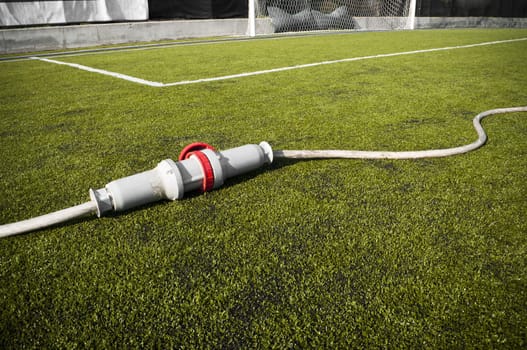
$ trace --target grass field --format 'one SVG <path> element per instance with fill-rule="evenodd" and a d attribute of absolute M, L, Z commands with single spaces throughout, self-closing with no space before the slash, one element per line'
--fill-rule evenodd
<path fill-rule="evenodd" d="M 391 161 L 345 160 L 294 161 L 278 160 L 260 171 L 229 180 L 223 188 L 175 202 L 163 202 L 102 219 L 90 218 L 29 234 L 0 240 L 0 348 L 391 348 L 519 348 L 527 346 L 527 114 L 517 113 L 490 117 L 483 122 L 490 139 L 482 149 L 463 155 L 440 159 Z M 161 159 L 174 158 L 190 142 L 203 141 L 222 149 L 266 140 L 276 149 L 416 150 L 459 146 L 477 139 L 470 120 L 479 112 L 494 108 L 527 105 L 527 40 L 458 48 L 454 47 L 527 37 L 527 30 L 438 30 L 340 34 L 271 38 L 56 56 L 51 59 L 165 84 L 269 70 L 264 74 L 156 88 L 113 76 L 37 60 L 0 61 L 0 223 L 13 222 L 85 202 L 90 187 L 100 188 L 110 181 L 155 167 Z M 278 71 L 272 70 L 324 61 L 333 63 Z M 385 56 L 389 54 L 447 47 L 451 49 Z M 335 62 L 358 56 L 361 60 Z"/>

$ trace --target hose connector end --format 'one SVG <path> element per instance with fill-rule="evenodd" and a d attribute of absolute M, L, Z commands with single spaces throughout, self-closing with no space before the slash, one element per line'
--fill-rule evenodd
<path fill-rule="evenodd" d="M 89 194 L 91 199 L 96 205 L 96 213 L 99 218 L 109 211 L 113 211 L 113 207 L 111 199 L 107 190 L 104 188 L 96 190 L 89 188 Z"/>
<path fill-rule="evenodd" d="M 266 162 L 267 164 L 271 164 L 273 161 L 274 156 L 272 148 L 268 142 L 264 141 L 262 141 L 259 145 L 262 149 L 266 158 Z"/>

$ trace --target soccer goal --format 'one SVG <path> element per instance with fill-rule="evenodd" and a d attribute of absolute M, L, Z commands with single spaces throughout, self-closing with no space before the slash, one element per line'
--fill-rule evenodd
<path fill-rule="evenodd" d="M 414 29 L 416 0 L 249 0 L 249 12 L 248 35 L 253 36 L 260 34 L 258 21 L 267 17 L 270 21 L 274 32 L 285 32 L 327 30 L 389 30 Z"/>

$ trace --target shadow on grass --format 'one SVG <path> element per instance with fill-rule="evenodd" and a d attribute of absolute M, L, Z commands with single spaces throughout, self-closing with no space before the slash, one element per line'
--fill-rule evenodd
<path fill-rule="evenodd" d="M 299 162 L 304 162 L 317 161 L 317 159 L 292 159 L 280 158 L 273 160 L 271 165 L 266 165 L 262 167 L 240 175 L 226 179 L 223 185 L 216 190 L 219 190 L 232 187 L 244 182 L 251 180 L 261 175 L 261 174 L 274 171 L 290 166 Z M 196 191 L 186 192 L 184 196 L 181 200 L 185 200 L 194 198 L 199 196 L 204 193 L 197 190 Z"/>

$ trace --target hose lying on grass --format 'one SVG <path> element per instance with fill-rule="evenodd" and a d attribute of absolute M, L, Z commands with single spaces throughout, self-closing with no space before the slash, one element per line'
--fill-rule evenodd
<path fill-rule="evenodd" d="M 368 151 L 346 150 L 291 150 L 275 151 L 273 155 L 277 158 L 308 159 L 346 158 L 349 159 L 417 159 L 424 158 L 445 157 L 470 152 L 484 145 L 487 139 L 487 136 L 481 124 L 481 120 L 489 115 L 516 112 L 527 112 L 527 106 L 525 107 L 517 107 L 494 109 L 483 112 L 477 115 L 473 120 L 473 125 L 478 135 L 478 139 L 470 144 L 452 148 L 416 151 Z"/>
<path fill-rule="evenodd" d="M 221 186 L 225 178 L 233 176 L 256 169 L 266 163 L 271 163 L 274 158 L 305 159 L 324 159 L 335 158 L 358 159 L 414 159 L 440 157 L 445 157 L 470 152 L 484 145 L 488 137 L 480 123 L 483 118 L 496 114 L 519 112 L 527 112 L 527 106 L 487 110 L 477 115 L 472 121 L 479 138 L 472 143 L 454 148 L 414 151 L 403 151 L 399 152 L 387 151 L 329 150 L 278 150 L 273 152 L 269 144 L 263 142 L 258 145 L 247 145 L 222 152 L 216 152 L 212 146 L 202 143 L 198 143 L 187 146 L 182 152 L 177 163 L 169 159 L 160 162 L 155 169 L 114 181 L 99 190 L 90 189 L 91 201 L 73 207 L 30 219 L 0 226 L 0 238 L 37 230 L 78 218 L 95 214 L 100 217 L 106 212 L 125 210 L 162 199 L 174 200 L 182 198 L 184 192 L 200 189 L 204 192 Z"/>

